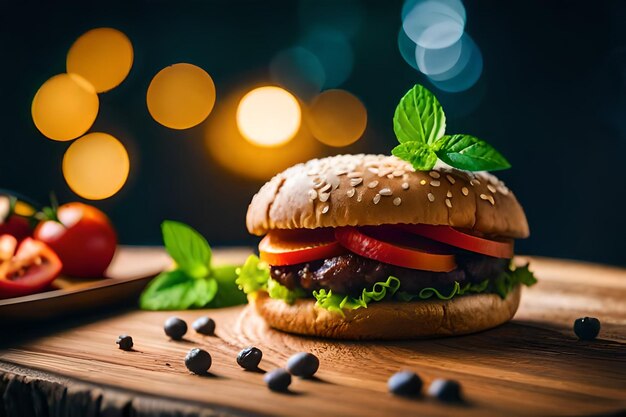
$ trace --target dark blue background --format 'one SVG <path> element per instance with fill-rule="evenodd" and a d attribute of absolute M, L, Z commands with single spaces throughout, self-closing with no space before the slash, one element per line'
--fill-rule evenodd
<path fill-rule="evenodd" d="M 151 77 L 162 68 L 176 62 L 191 62 L 204 68 L 213 76 L 219 97 L 249 76 L 267 77 L 267 65 L 276 52 L 293 44 L 303 31 L 297 16 L 297 2 L 259 1 L 155 1 L 125 2 L 102 2 L 98 4 L 3 1 L 0 7 L 0 187 L 13 189 L 45 202 L 50 191 L 54 189 L 62 202 L 77 199 L 64 182 L 60 168 L 62 156 L 69 143 L 50 142 L 35 129 L 30 116 L 30 103 L 37 89 L 48 77 L 64 71 L 67 49 L 80 34 L 94 27 L 109 26 L 125 31 L 133 43 L 136 58 L 131 73 L 120 87 L 100 96 L 100 114 L 92 130 L 105 131 L 123 139 L 131 154 L 132 172 L 128 184 L 117 196 L 94 204 L 107 212 L 116 224 L 122 243 L 160 244 L 159 223 L 165 218 L 180 219 L 198 228 L 213 245 L 253 244 L 257 239 L 246 235 L 244 217 L 248 202 L 261 183 L 242 179 L 220 168 L 206 151 L 201 126 L 184 132 L 170 130 L 152 121 L 145 104 L 145 94 Z M 464 94 L 438 94 L 448 115 L 448 127 L 455 132 L 467 132 L 488 140 L 510 160 L 514 168 L 499 174 L 515 192 L 528 214 L 532 236 L 518 244 L 518 252 L 589 260 L 626 265 L 623 243 L 625 228 L 626 71 L 626 1 L 467 1 L 467 30 L 481 49 L 484 60 L 483 76 L 477 86 Z M 396 42 L 400 21 L 401 1 L 361 1 L 364 21 L 352 41 L 356 63 L 351 77 L 342 87 L 361 97 L 370 114 L 365 139 L 341 152 L 389 152 L 395 142 L 391 120 L 397 101 L 415 82 L 429 83 L 401 59 Z M 328 148 L 326 154 L 339 152 Z"/>

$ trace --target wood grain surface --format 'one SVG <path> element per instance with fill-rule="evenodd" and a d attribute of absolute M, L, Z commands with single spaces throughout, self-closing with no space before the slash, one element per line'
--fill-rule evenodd
<path fill-rule="evenodd" d="M 498 328 L 475 335 L 433 340 L 375 343 L 353 342 L 349 343 L 298 337 L 271 330 L 248 308 L 176 312 L 190 324 L 197 317 L 208 314 L 217 321 L 217 336 L 202 336 L 190 330 L 183 341 L 167 340 L 161 324 L 174 313 L 132 311 L 95 320 L 12 345 L 2 334 L 6 348 L 0 349 L 0 394 L 4 400 L 4 411 L 0 404 L 0 415 L 27 415 L 38 407 L 47 411 L 44 415 L 61 415 L 62 402 L 70 415 L 227 415 L 334 416 L 455 415 L 466 416 L 515 415 L 621 415 L 626 412 L 626 270 L 582 263 L 538 258 L 530 261 L 540 280 L 539 284 L 524 291 L 520 310 L 513 321 Z M 311 351 L 320 358 L 321 365 L 316 380 L 294 380 L 289 394 L 272 393 L 264 386 L 262 373 L 242 371 L 235 362 L 238 350 L 253 344 L 263 350 L 262 370 L 283 366 L 290 355 L 299 351 Z M 424 379 L 426 388 L 434 378 L 451 378 L 460 381 L 467 401 L 461 405 L 445 405 L 425 397 L 410 399 L 394 397 L 387 393 L 386 380 L 394 372 L 402 369 L 414 370 Z M 210 376 L 195 376 L 186 371 L 182 358 L 192 347 L 202 347 L 211 353 L 213 360 Z M 603 324 L 599 340 L 588 342 L 578 341 L 571 329 L 574 319 L 586 315 L 598 317 Z M 115 338 L 122 333 L 130 334 L 135 342 L 135 352 L 125 352 L 116 348 Z"/>

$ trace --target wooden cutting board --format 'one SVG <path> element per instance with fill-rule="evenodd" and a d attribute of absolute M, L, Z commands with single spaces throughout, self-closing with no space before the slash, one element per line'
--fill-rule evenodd
<path fill-rule="evenodd" d="M 239 307 L 217 310 L 176 312 L 190 325 L 195 318 L 208 314 L 217 321 L 217 336 L 200 336 L 191 330 L 183 341 L 169 341 L 163 333 L 162 323 L 174 313 L 131 311 L 42 336 L 14 345 L 3 333 L 0 354 L 0 393 L 7 415 L 26 415 L 36 409 L 45 409 L 48 416 L 70 408 L 75 415 L 143 415 L 234 415 L 327 416 L 459 415 L 463 416 L 514 415 L 597 415 L 626 413 L 626 270 L 582 263 L 538 258 L 530 262 L 541 282 L 524 292 L 520 309 L 512 322 L 490 331 L 468 336 L 433 340 L 377 343 L 337 342 L 292 336 L 271 330 L 248 308 Z M 250 345 L 258 346 L 264 354 L 261 366 L 265 370 L 283 366 L 290 355 L 299 351 L 311 351 L 321 359 L 321 365 L 316 380 L 294 380 L 289 394 L 272 393 L 264 386 L 262 373 L 241 371 L 235 361 L 238 350 Z M 394 371 L 408 368 L 418 373 L 427 385 L 435 378 L 452 378 L 461 382 L 467 403 L 461 405 L 445 405 L 426 398 L 410 399 L 394 397 L 387 393 L 386 380 Z M 182 360 L 192 347 L 202 347 L 211 353 L 213 360 L 210 376 L 190 375 Z M 599 340 L 588 342 L 578 341 L 571 329 L 574 319 L 586 315 L 598 317 L 603 323 Z M 116 349 L 115 338 L 124 332 L 133 336 L 136 351 L 126 352 Z"/>

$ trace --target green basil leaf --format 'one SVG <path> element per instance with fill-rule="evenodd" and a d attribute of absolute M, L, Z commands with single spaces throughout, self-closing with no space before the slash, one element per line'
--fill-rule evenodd
<path fill-rule="evenodd" d="M 215 297 L 206 307 L 209 308 L 219 308 L 245 304 L 247 300 L 246 294 L 241 291 L 236 283 L 237 273 L 238 266 L 230 265 L 211 267 L 210 277 L 215 279 L 217 283 L 217 293 Z"/>
<path fill-rule="evenodd" d="M 179 310 L 191 308 L 202 308 L 214 298 L 217 291 L 217 282 L 213 279 L 206 280 L 192 278 L 181 269 L 160 273 L 148 286 L 141 295 L 140 300 L 140 308 L 148 310 Z"/>
<path fill-rule="evenodd" d="M 194 278 L 203 278 L 208 276 L 211 258 L 211 249 L 205 238 L 195 230 L 189 226 L 179 222 L 167 220 L 162 223 L 162 231 L 164 243 L 167 250 L 170 255 L 176 263 L 178 267 Z"/>
<path fill-rule="evenodd" d="M 510 164 L 498 151 L 486 142 L 473 136 L 469 135 L 458 134 L 444 136 L 435 142 L 433 147 L 437 156 L 446 163 L 456 168 L 471 171 L 487 171 L 500 170 L 510 168 Z"/>
<path fill-rule="evenodd" d="M 397 157 L 411 163 L 416 170 L 423 171 L 429 170 L 433 168 L 437 160 L 437 156 L 433 150 L 426 144 L 418 142 L 413 141 L 402 143 L 392 149 L 392 154 Z"/>
<path fill-rule="evenodd" d="M 270 278 L 270 272 L 269 267 L 266 263 L 261 261 L 256 255 L 250 255 L 245 262 L 236 272 L 238 276 L 235 282 L 246 295 L 267 287 L 267 283 Z"/>
<path fill-rule="evenodd" d="M 394 130 L 399 142 L 402 143 L 414 141 L 428 144 L 432 144 L 439 138 L 444 135 L 446 126 L 446 119 L 442 107 L 435 96 L 431 92 L 421 85 L 415 85 L 412 89 L 407 92 L 398 105 L 395 111 L 393 120 Z"/>

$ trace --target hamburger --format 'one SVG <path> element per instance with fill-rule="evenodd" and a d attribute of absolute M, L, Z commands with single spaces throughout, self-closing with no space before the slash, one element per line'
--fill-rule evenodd
<path fill-rule="evenodd" d="M 468 334 L 497 326 L 511 319 L 518 308 L 522 285 L 532 285 L 536 280 L 526 266 L 513 265 L 513 239 L 528 237 L 529 230 L 524 211 L 511 191 L 494 175 L 484 172 L 472 173 L 441 164 L 428 171 L 418 171 L 409 163 L 394 156 L 360 154 L 333 156 L 296 165 L 276 175 L 259 190 L 249 206 L 246 221 L 249 232 L 263 237 L 259 245 L 259 257 L 251 256 L 240 270 L 238 281 L 256 312 L 273 328 L 295 334 L 341 339 L 404 339 Z"/>

